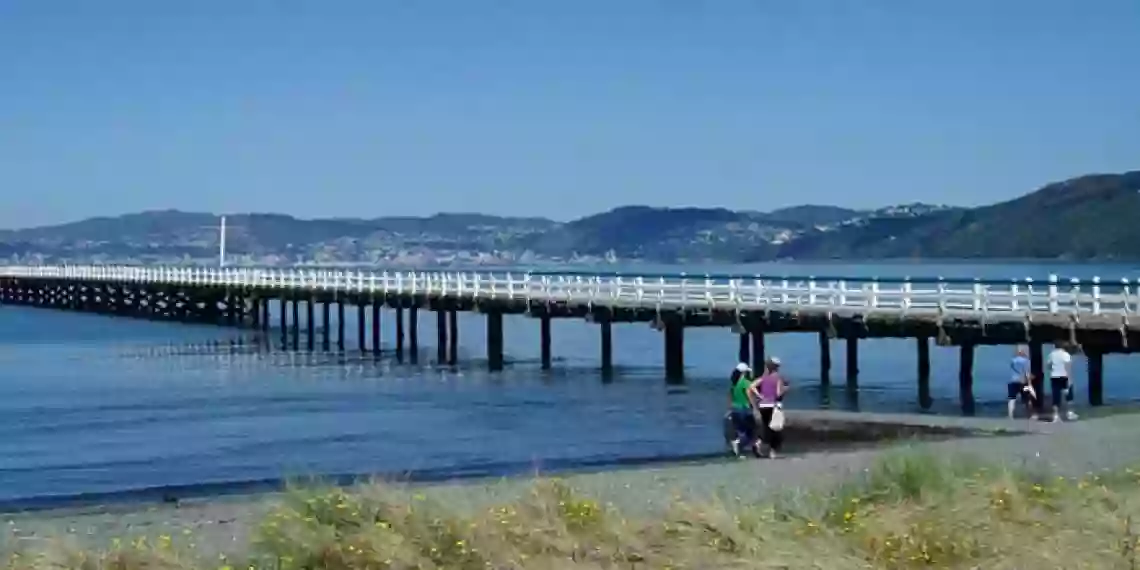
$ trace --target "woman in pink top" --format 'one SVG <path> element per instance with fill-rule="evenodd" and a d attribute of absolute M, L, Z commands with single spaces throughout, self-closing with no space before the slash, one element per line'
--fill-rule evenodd
<path fill-rule="evenodd" d="M 782 445 L 782 431 L 773 431 L 770 426 L 774 410 L 781 405 L 780 401 L 787 389 L 787 385 L 779 372 L 781 361 L 775 357 L 771 357 L 766 360 L 764 374 L 751 385 L 750 389 L 759 412 L 761 423 L 761 440 L 763 444 L 761 454 L 771 458 L 775 458 Z"/>

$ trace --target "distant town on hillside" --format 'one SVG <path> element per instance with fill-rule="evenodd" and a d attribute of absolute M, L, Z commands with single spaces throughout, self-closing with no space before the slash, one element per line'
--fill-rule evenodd
<path fill-rule="evenodd" d="M 422 217 L 303 219 L 268 213 L 227 214 L 227 262 L 234 265 L 356 265 L 404 267 L 625 263 L 629 262 L 680 263 L 705 262 L 740 263 L 778 260 L 1035 258 L 1077 260 L 1140 259 L 1140 170 L 1119 174 L 1094 174 L 1054 183 L 1011 201 L 973 208 L 913 203 L 863 211 L 824 205 L 807 205 L 762 212 L 701 208 L 664 208 L 629 206 L 567 222 L 544 219 L 456 213 Z M 168 210 L 95 218 L 60 225 L 0 231 L 0 258 L 10 263 L 92 263 L 217 264 L 219 214 Z"/>

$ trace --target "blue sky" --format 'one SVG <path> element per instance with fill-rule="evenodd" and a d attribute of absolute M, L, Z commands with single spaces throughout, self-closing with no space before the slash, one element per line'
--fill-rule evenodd
<path fill-rule="evenodd" d="M 908 201 L 978 204 L 1014 197 L 1050 181 L 1084 173 L 1140 169 L 1140 1 L 1134 0 L 706 0 L 416 0 L 306 1 L 0 0 L 0 227 L 26 226 L 147 209 L 283 212 L 301 216 L 368 216 L 470 211 L 567 219 L 630 203 L 765 209 L 809 202 L 865 207 Z"/>

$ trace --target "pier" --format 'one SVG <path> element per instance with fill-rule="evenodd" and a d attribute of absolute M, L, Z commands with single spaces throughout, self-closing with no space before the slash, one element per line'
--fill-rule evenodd
<path fill-rule="evenodd" d="M 818 335 L 820 383 L 832 382 L 831 341 L 845 342 L 844 380 L 847 390 L 858 391 L 860 338 L 914 338 L 918 401 L 923 408 L 930 407 L 930 344 L 959 347 L 959 394 L 963 414 L 973 414 L 973 352 L 978 345 L 1027 344 L 1039 394 L 1044 395 L 1043 345 L 1064 342 L 1077 347 L 1088 359 L 1088 402 L 1093 405 L 1103 404 L 1103 355 L 1132 352 L 1140 343 L 1138 282 L 1064 279 L 1053 276 L 1038 280 L 874 279 L 826 276 L 686 275 L 502 271 L 368 271 L 313 269 L 93 266 L 0 266 L 0 304 L 23 305 L 128 317 L 251 328 L 280 333 L 280 343 L 293 349 L 355 351 L 382 355 L 381 335 L 394 334 L 394 345 L 386 351 L 401 362 L 420 358 L 419 318 L 422 311 L 436 313 L 436 363 L 455 366 L 459 359 L 458 311 L 484 313 L 486 362 L 492 372 L 505 367 L 504 315 L 519 314 L 540 320 L 541 367 L 551 368 L 554 349 L 550 320 L 558 318 L 585 319 L 599 328 L 599 365 L 604 374 L 613 369 L 613 323 L 645 323 L 662 333 L 664 378 L 670 382 L 684 381 L 686 328 L 723 327 L 734 333 L 740 359 L 759 369 L 765 358 L 765 335 L 798 332 Z M 356 331 L 345 331 L 345 312 L 356 311 Z M 381 307 L 393 310 L 392 322 L 381 322 Z"/>

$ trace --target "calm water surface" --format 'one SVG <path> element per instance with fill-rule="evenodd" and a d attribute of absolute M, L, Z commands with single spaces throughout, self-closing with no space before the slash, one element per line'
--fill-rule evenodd
<path fill-rule="evenodd" d="M 483 320 L 477 315 L 460 315 L 461 366 L 454 370 L 434 364 L 435 318 L 420 315 L 421 364 L 412 365 L 355 353 L 355 323 L 347 323 L 347 354 L 292 352 L 267 346 L 251 333 L 220 328 L 136 321 L 7 306 L 0 308 L 0 501 L 69 499 L 84 494 L 125 493 L 151 488 L 187 487 L 188 491 L 214 492 L 292 476 L 408 473 L 425 478 L 506 473 L 697 456 L 721 452 L 719 417 L 724 407 L 726 374 L 736 359 L 737 339 L 728 329 L 692 329 L 686 332 L 687 382 L 668 386 L 663 379 L 662 335 L 643 324 L 614 326 L 615 374 L 606 380 L 597 373 L 599 340 L 596 326 L 580 321 L 554 321 L 555 366 L 549 373 L 539 370 L 538 322 L 517 316 L 506 319 L 507 371 L 495 374 L 483 373 Z M 768 353 L 781 356 L 796 388 L 790 404 L 904 412 L 916 410 L 914 341 L 870 339 L 861 343 L 861 390 L 854 400 L 843 389 L 843 344 L 833 343 L 833 387 L 830 394 L 819 391 L 815 335 L 787 334 L 768 336 Z M 777 264 L 768 266 L 685 268 L 692 271 L 787 274 L 1041 278 L 1051 272 L 1066 276 L 1139 277 L 1135 268 L 1119 266 Z M 1002 413 L 1009 347 L 981 347 L 977 355 L 976 389 L 982 413 Z M 1140 358 L 1114 356 L 1106 359 L 1106 398 L 1115 403 L 1140 399 Z M 957 413 L 956 350 L 934 347 L 932 389 L 937 413 Z M 637 267 L 641 271 L 678 270 L 666 267 Z M 1083 378 L 1083 360 L 1077 358 L 1077 376 Z M 383 341 L 392 344 L 392 330 L 387 329 Z"/>

